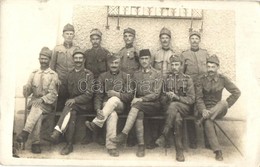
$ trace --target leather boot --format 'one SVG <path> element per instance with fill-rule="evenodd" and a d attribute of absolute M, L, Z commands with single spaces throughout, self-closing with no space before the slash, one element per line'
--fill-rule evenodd
<path fill-rule="evenodd" d="M 63 155 L 67 155 L 72 152 L 73 152 L 73 147 L 72 143 L 68 143 L 61 151 L 60 154 Z"/>
<path fill-rule="evenodd" d="M 31 152 L 35 154 L 40 154 L 41 152 L 40 144 L 32 144 L 31 148 Z"/>
<path fill-rule="evenodd" d="M 125 143 L 127 138 L 127 134 L 124 134 L 122 131 L 120 134 L 113 138 L 110 138 L 109 140 L 115 143 L 121 144 Z"/>
<path fill-rule="evenodd" d="M 98 128 L 99 128 L 95 123 L 88 121 L 86 121 L 85 124 L 87 128 L 93 132 L 97 132 Z"/>
<path fill-rule="evenodd" d="M 183 155 L 183 150 L 177 150 L 176 148 L 176 160 L 180 162 L 184 162 L 185 160 L 184 153 Z"/>
<path fill-rule="evenodd" d="M 213 152 L 217 155 L 215 155 L 215 159 L 218 161 L 223 161 L 222 151 L 220 150 L 215 151 Z"/>
<path fill-rule="evenodd" d="M 163 135 L 161 135 L 155 142 L 158 146 L 163 147 L 165 147 L 165 136 Z"/>
<path fill-rule="evenodd" d="M 27 141 L 28 140 L 29 132 L 23 130 L 17 137 L 16 141 L 19 143 L 23 143 Z"/>
<path fill-rule="evenodd" d="M 44 139 L 50 142 L 54 143 L 58 142 L 59 138 L 61 134 L 59 131 L 55 130 L 54 130 L 51 135 L 51 136 L 47 138 L 48 137 L 44 138 Z"/>
<path fill-rule="evenodd" d="M 144 157 L 145 155 L 145 146 L 143 145 L 138 145 L 138 149 L 136 155 L 138 157 Z"/>
<path fill-rule="evenodd" d="M 114 157 L 118 157 L 119 156 L 119 152 L 117 148 L 113 149 L 108 149 L 108 152 L 110 156 Z"/>

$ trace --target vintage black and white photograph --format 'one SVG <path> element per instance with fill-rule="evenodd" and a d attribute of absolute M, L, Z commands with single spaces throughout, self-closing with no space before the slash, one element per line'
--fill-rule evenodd
<path fill-rule="evenodd" d="M 82 1 L 27 0 L 17 1 L 7 0 L 1 2 L 1 123 L 1 157 L 2 165 L 73 165 L 96 166 L 243 166 L 258 166 L 260 150 L 259 137 L 259 92 L 260 76 L 258 68 L 259 62 L 256 57 L 259 51 L 257 42 L 260 32 L 256 26 L 260 24 L 259 2 L 242 2 L 154 1 L 102 1 L 98 2 Z"/>

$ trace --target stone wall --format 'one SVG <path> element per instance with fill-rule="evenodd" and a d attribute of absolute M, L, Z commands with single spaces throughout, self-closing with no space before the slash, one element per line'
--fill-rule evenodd
<path fill-rule="evenodd" d="M 75 43 L 83 48 L 90 48 L 91 44 L 89 40 L 89 33 L 92 28 L 99 28 L 103 34 L 102 45 L 110 51 L 115 52 L 119 51 L 124 46 L 123 35 L 123 30 L 128 27 L 134 28 L 136 31 L 136 40 L 135 44 L 139 49 L 148 48 L 154 53 L 160 46 L 159 39 L 159 33 L 162 27 L 168 27 L 172 32 L 172 45 L 174 50 L 179 53 L 189 48 L 188 35 L 188 31 L 190 27 L 190 20 L 178 19 L 164 19 L 142 18 L 120 18 L 120 30 L 116 30 L 117 24 L 117 18 L 109 17 L 109 25 L 110 27 L 107 31 L 106 27 L 107 8 L 104 6 L 90 6 L 78 5 L 74 7 L 72 20 L 76 30 Z M 213 10 L 204 10 L 204 22 L 202 38 L 201 47 L 208 50 L 210 54 L 216 54 L 219 56 L 221 63 L 221 72 L 227 75 L 235 81 L 235 15 L 235 11 Z M 201 25 L 201 21 L 196 19 L 193 23 L 194 29 L 199 30 Z"/>

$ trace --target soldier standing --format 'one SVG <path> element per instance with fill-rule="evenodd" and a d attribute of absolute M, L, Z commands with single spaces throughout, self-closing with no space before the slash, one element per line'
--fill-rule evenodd
<path fill-rule="evenodd" d="M 84 54 L 85 54 L 86 59 L 85 64 L 85 68 L 91 71 L 94 75 L 94 79 L 97 80 L 100 74 L 105 72 L 109 69 L 107 64 L 107 60 L 110 53 L 109 51 L 101 46 L 102 37 L 102 33 L 99 29 L 95 28 L 90 31 L 90 41 L 92 45 L 92 47 L 91 49 L 87 49 Z M 97 137 L 97 141 L 100 145 L 104 145 L 105 143 L 105 131 L 103 128 L 102 130 L 98 130 L 94 135 L 96 139 Z"/>
<path fill-rule="evenodd" d="M 138 54 L 138 50 L 133 45 L 135 38 L 136 33 L 134 29 L 130 28 L 126 28 L 128 29 L 124 29 L 124 36 L 123 38 L 125 43 L 125 47 L 122 48 L 118 53 L 122 60 L 121 61 L 121 67 L 122 71 L 126 72 L 127 73 L 132 75 L 135 71 L 139 69 Z"/>
<path fill-rule="evenodd" d="M 203 49 L 200 48 L 199 45 L 201 41 L 201 35 L 200 33 L 196 31 L 192 31 L 189 36 L 190 47 L 191 48 L 187 50 L 183 52 L 182 52 L 181 56 L 183 68 L 183 73 L 189 75 L 192 79 L 195 86 L 200 77 L 201 76 L 206 73 L 207 69 L 206 68 L 206 61 L 209 56 L 207 50 Z M 190 148 L 197 148 L 197 138 L 195 124 L 192 120 L 188 120 L 187 122 L 188 136 L 189 136 Z M 205 136 L 205 144 L 207 147 L 207 140 Z"/>
<path fill-rule="evenodd" d="M 50 138 L 50 141 L 54 142 L 58 140 L 59 136 L 63 133 L 65 133 L 67 143 L 65 147 L 61 150 L 60 155 L 67 155 L 73 151 L 73 139 L 75 130 L 75 126 L 77 118 L 77 114 L 94 111 L 93 110 L 92 100 L 93 94 L 92 86 L 94 81 L 94 77 L 92 72 L 84 68 L 84 52 L 80 49 L 75 49 L 72 56 L 75 64 L 75 68 L 69 72 L 67 80 L 65 84 L 70 97 L 66 101 L 65 106 Z"/>
<path fill-rule="evenodd" d="M 230 81 L 227 77 L 223 75 L 218 73 L 219 65 L 219 58 L 215 55 L 213 55 L 207 59 L 207 74 L 203 75 L 198 82 L 196 86 L 196 103 L 198 111 L 201 114 L 206 136 L 207 136 L 210 147 L 216 155 L 215 154 L 215 159 L 219 161 L 223 160 L 222 152 L 218 141 L 216 132 L 214 126 L 214 120 L 223 118 L 226 114 L 228 109 L 235 103 L 241 94 L 240 90 L 236 86 L 235 84 Z M 224 88 L 232 94 L 226 99 L 222 101 L 222 92 Z"/>
<path fill-rule="evenodd" d="M 138 70 L 140 66 L 139 64 L 138 57 L 138 51 L 136 47 L 134 47 L 134 43 L 136 34 L 136 32 L 134 29 L 130 28 L 126 28 L 125 30 L 124 28 L 123 38 L 125 43 L 125 47 L 122 48 L 118 53 L 121 58 L 121 64 L 120 66 L 122 71 L 123 71 L 132 76 L 134 72 Z M 127 144 L 127 146 L 131 147 L 135 145 L 136 141 L 135 142 L 136 138 L 134 131 L 134 129 L 132 129 L 129 134 Z M 126 110 L 128 111 L 129 110 L 129 106 L 128 105 Z M 120 124 L 119 124 L 120 126 L 122 125 Z"/>
<path fill-rule="evenodd" d="M 165 146 L 165 142 L 168 137 L 169 139 L 169 133 L 173 126 L 174 128 L 175 143 L 176 155 L 176 161 L 185 161 L 183 153 L 183 145 L 182 141 L 183 135 L 183 117 L 191 114 L 191 108 L 195 100 L 195 95 L 194 86 L 192 80 L 189 76 L 182 73 L 180 69 L 181 67 L 181 59 L 177 56 L 172 56 L 170 59 L 172 71 L 168 76 L 165 81 L 165 88 L 161 97 L 162 105 L 166 106 L 166 118 L 164 127 L 162 135 L 159 139 L 156 140 L 156 143 L 161 146 Z"/>
<path fill-rule="evenodd" d="M 160 110 L 159 95 L 160 97 L 162 83 L 160 75 L 158 71 L 151 67 L 151 55 L 149 49 L 145 49 L 140 51 L 139 60 L 141 67 L 138 71 L 134 73 L 133 77 L 133 81 L 136 83 L 135 94 L 134 98 L 131 103 L 131 108 L 128 115 L 124 128 L 121 133 L 114 138 L 110 138 L 111 141 L 115 143 L 124 143 L 126 140 L 129 132 L 135 123 L 137 140 L 138 142 L 138 150 L 136 154 L 139 157 L 145 157 L 144 136 L 144 130 L 143 121 L 144 115 L 156 115 L 160 114 Z"/>
<path fill-rule="evenodd" d="M 31 149 L 32 153 L 41 153 L 40 144 L 40 132 L 43 119 L 45 119 L 48 113 L 52 112 L 53 108 L 53 104 L 57 99 L 57 90 L 58 76 L 54 71 L 49 68 L 50 59 L 51 59 L 52 52 L 48 47 L 43 47 L 40 53 L 39 60 L 41 68 L 32 72 L 27 83 L 23 88 L 23 93 L 24 97 L 29 97 L 32 93 L 32 98 L 28 105 L 30 112 L 28 116 L 24 127 L 21 133 L 17 137 L 16 141 L 20 143 L 22 142 L 26 142 L 29 134 L 33 134 Z"/>
<path fill-rule="evenodd" d="M 101 73 L 108 71 L 107 62 L 107 58 L 110 52 L 106 49 L 102 47 L 101 46 L 102 37 L 102 33 L 99 29 L 95 28 L 96 29 L 92 29 L 90 33 L 90 41 L 92 44 L 92 48 L 85 51 L 85 55 L 86 59 L 85 64 L 85 68 L 88 69 L 93 72 L 95 80 Z"/>
<path fill-rule="evenodd" d="M 162 72 L 161 73 L 163 77 L 167 77 L 168 73 L 169 72 L 171 71 L 170 58 L 173 54 L 174 56 L 174 52 L 171 47 L 171 31 L 168 29 L 164 27 L 163 27 L 160 32 L 159 36 L 161 45 L 161 48 L 158 50 L 157 51 L 154 57 L 153 67 L 158 70 Z"/>
<path fill-rule="evenodd" d="M 130 79 L 130 75 L 120 70 L 120 57 L 117 55 L 113 55 L 109 57 L 108 63 L 110 70 L 107 72 L 101 74 L 98 79 L 100 87 L 96 92 L 94 103 L 94 107 L 97 112 L 97 115 L 92 122 L 86 121 L 86 125 L 90 130 L 95 131 L 100 128 L 106 123 L 106 147 L 110 156 L 114 156 L 115 157 L 119 156 L 119 152 L 115 143 L 112 142 L 108 139 L 116 137 L 118 117 L 118 114 L 122 114 L 125 109 L 127 104 L 132 100 L 133 96 L 133 91 L 129 90 L 128 80 Z"/>
<path fill-rule="evenodd" d="M 69 71 L 70 71 L 74 68 L 74 64 L 72 56 L 74 50 L 78 48 L 77 46 L 74 46 L 73 41 L 75 34 L 74 26 L 70 24 L 66 24 L 63 29 L 63 33 L 64 43 L 60 45 L 58 45 L 54 48 L 53 53 L 50 64 L 50 68 L 55 71 L 57 72 L 59 79 L 59 88 L 58 97 L 57 110 L 60 111 L 63 109 L 65 103 L 68 96 L 66 89 L 67 91 L 67 89 L 64 83 L 66 82 Z"/>

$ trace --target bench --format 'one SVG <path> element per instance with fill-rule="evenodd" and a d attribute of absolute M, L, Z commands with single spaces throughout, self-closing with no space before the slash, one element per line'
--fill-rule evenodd
<path fill-rule="evenodd" d="M 218 128 L 230 142 L 236 149 L 240 154 L 242 157 L 243 155 L 239 148 L 238 148 L 220 125 L 218 122 L 219 121 L 240 121 L 245 122 L 245 120 L 241 119 L 232 118 L 224 117 L 224 118 L 216 120 L 214 120 L 214 123 L 217 128 L 218 126 Z M 184 149 L 187 150 L 188 146 L 188 138 L 187 125 L 187 121 L 190 120 L 195 122 L 198 119 L 194 116 L 187 116 L 183 118 L 183 141 Z M 165 120 L 165 116 L 161 115 L 163 116 L 145 116 L 144 119 Z M 25 124 L 29 110 L 28 112 L 27 108 L 27 104 L 28 98 L 25 98 L 25 107 L 26 109 L 24 113 L 24 124 Z M 81 117 L 93 118 L 96 117 L 96 114 L 91 114 L 85 113 L 87 114 L 80 114 Z M 61 115 L 61 111 L 60 111 L 49 113 L 55 117 L 59 117 Z M 120 114 L 119 113 L 118 118 L 121 118 L 126 119 L 128 115 L 124 114 Z M 165 148 L 165 153 L 167 156 L 167 148 Z M 24 144 L 22 148 L 24 149 Z"/>

